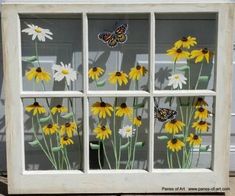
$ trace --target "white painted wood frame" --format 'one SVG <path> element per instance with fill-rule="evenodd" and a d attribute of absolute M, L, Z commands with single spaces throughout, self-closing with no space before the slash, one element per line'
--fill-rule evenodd
<path fill-rule="evenodd" d="M 23 4 L 5 3 L 2 7 L 2 18 L 4 65 L 6 105 L 7 149 L 8 185 L 10 194 L 43 193 L 142 193 L 165 192 L 164 187 L 185 187 L 185 192 L 190 192 L 189 188 L 201 188 L 228 187 L 229 163 L 229 145 L 231 98 L 232 80 L 232 37 L 234 8 L 234 4 L 212 3 L 173 3 L 133 3 L 129 2 L 120 4 L 114 1 L 109 1 L 106 3 L 83 3 Z M 88 90 L 88 78 L 84 77 L 84 92 L 23 92 L 21 77 L 21 49 L 20 14 L 66 14 L 69 13 L 78 13 L 82 14 L 83 27 L 83 54 L 84 76 L 88 75 L 88 23 L 87 14 L 94 13 L 149 13 L 150 27 L 150 92 L 131 91 L 113 92 L 93 92 Z M 150 98 L 150 116 L 154 115 L 154 96 L 171 96 L 169 95 L 182 96 L 204 95 L 216 97 L 215 120 L 215 125 L 213 145 L 213 169 L 153 169 L 154 133 L 154 123 L 153 118 L 150 118 L 148 165 L 148 171 L 140 170 L 89 170 L 89 130 L 88 113 L 89 109 L 88 98 L 95 96 L 115 96 L 119 97 L 126 96 L 141 96 Z M 218 13 L 218 27 L 216 79 L 216 91 L 202 90 L 190 91 L 155 91 L 154 84 L 155 42 L 155 14 L 160 13 Z M 26 171 L 24 167 L 25 163 L 24 148 L 23 107 L 22 98 L 33 97 L 82 97 L 84 101 L 84 171 L 52 171 Z M 208 191 L 214 191 L 212 188 Z"/>

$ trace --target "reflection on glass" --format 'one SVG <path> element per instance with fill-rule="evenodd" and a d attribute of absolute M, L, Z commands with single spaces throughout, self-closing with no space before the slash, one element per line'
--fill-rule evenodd
<path fill-rule="evenodd" d="M 146 169 L 147 161 L 147 150 L 148 142 L 147 144 L 148 124 L 148 98 L 121 98 L 89 98 L 91 112 L 90 117 L 90 169 Z"/>
<path fill-rule="evenodd" d="M 79 16 L 69 16 L 65 18 L 56 19 L 48 16 L 43 17 L 41 16 L 34 16 L 34 18 L 26 17 L 21 17 L 22 41 L 22 68 L 23 88 L 24 90 L 43 91 L 48 90 L 53 91 L 74 90 L 82 90 L 82 37 L 81 20 Z"/>
<path fill-rule="evenodd" d="M 170 97 L 166 98 L 155 98 L 155 138 L 155 167 L 160 168 L 211 168 L 211 156 L 214 115 L 214 101 L 213 97 Z"/>
<path fill-rule="evenodd" d="M 28 99 L 29 98 L 23 100 L 25 112 L 24 119 L 26 156 L 25 154 L 26 162 L 26 170 L 45 170 L 52 169 L 59 170 L 82 169 L 82 163 L 82 114 L 81 110 L 82 106 L 82 100 L 78 98 L 40 98 Z"/>
<path fill-rule="evenodd" d="M 149 23 L 147 15 L 134 15 L 136 14 L 129 15 L 123 14 L 121 15 L 89 15 L 89 73 L 89 89 L 94 90 L 148 90 L 148 75 L 149 65 L 148 61 L 149 45 Z M 146 30 L 140 32 L 139 27 Z"/>
<path fill-rule="evenodd" d="M 156 61 L 155 68 L 156 66 L 155 81 L 156 81 L 155 88 L 157 90 L 169 90 L 194 89 L 192 90 L 201 89 L 207 89 L 214 90 L 214 68 L 215 63 L 217 30 L 216 26 L 216 15 L 212 14 L 161 14 L 156 16 Z"/>

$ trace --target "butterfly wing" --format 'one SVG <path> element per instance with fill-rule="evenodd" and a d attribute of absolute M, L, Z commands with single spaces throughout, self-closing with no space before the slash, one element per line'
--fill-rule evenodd
<path fill-rule="evenodd" d="M 120 43 L 125 43 L 127 40 L 127 36 L 126 32 L 127 33 L 128 26 L 127 24 L 123 24 L 119 26 L 115 29 L 115 30 L 114 32 L 116 36 L 117 41 Z"/>
<path fill-rule="evenodd" d="M 176 118 L 174 117 L 177 115 L 177 111 L 166 108 L 156 108 L 155 106 L 155 118 L 157 118 L 160 122 L 164 122 L 170 119 Z"/>
<path fill-rule="evenodd" d="M 102 41 L 104 43 L 108 43 L 112 38 L 113 34 L 109 32 L 102 32 L 104 33 L 99 33 L 98 35 L 98 39 Z"/>

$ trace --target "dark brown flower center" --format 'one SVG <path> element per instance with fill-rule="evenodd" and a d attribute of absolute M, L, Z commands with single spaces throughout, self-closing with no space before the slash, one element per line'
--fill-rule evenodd
<path fill-rule="evenodd" d="M 204 112 L 205 109 L 201 107 L 197 110 L 200 112 Z"/>
<path fill-rule="evenodd" d="M 182 51 L 179 47 L 176 51 L 178 53 L 182 53 Z"/>
<path fill-rule="evenodd" d="M 34 102 L 33 106 L 35 107 L 39 107 L 39 103 L 38 102 Z"/>
<path fill-rule="evenodd" d="M 203 98 L 201 97 L 199 97 L 198 100 L 198 102 L 203 102 Z"/>
<path fill-rule="evenodd" d="M 181 41 L 186 42 L 189 40 L 185 37 L 182 37 Z"/>
<path fill-rule="evenodd" d="M 68 121 L 65 125 L 65 127 L 70 127 L 71 125 Z"/>
<path fill-rule="evenodd" d="M 119 106 L 122 108 L 126 108 L 127 107 L 126 103 L 123 103 Z"/>
<path fill-rule="evenodd" d="M 137 70 L 140 70 L 141 68 L 140 64 L 139 66 L 138 64 L 136 67 Z"/>
<path fill-rule="evenodd" d="M 105 125 L 104 127 L 103 125 L 101 128 L 102 131 L 105 131 L 106 129 Z"/>
<path fill-rule="evenodd" d="M 193 138 L 195 140 L 197 140 L 199 138 L 198 135 L 194 135 Z"/>
<path fill-rule="evenodd" d="M 203 54 L 207 54 L 208 53 L 208 49 L 206 48 L 205 47 L 202 51 Z"/>
<path fill-rule="evenodd" d="M 93 72 L 95 72 L 97 71 L 97 67 L 93 67 L 92 71 L 93 69 Z"/>
<path fill-rule="evenodd" d="M 207 123 L 205 121 L 201 121 L 200 120 L 199 125 L 205 125 Z"/>
<path fill-rule="evenodd" d="M 39 66 L 36 70 L 36 72 L 41 73 L 42 71 L 42 70 Z"/>
<path fill-rule="evenodd" d="M 100 107 L 106 107 L 106 103 L 105 102 L 101 102 L 100 105 Z"/>
<path fill-rule="evenodd" d="M 141 121 L 142 117 L 141 116 L 137 116 L 137 120 Z"/>
<path fill-rule="evenodd" d="M 52 124 L 48 124 L 47 127 L 48 128 L 52 128 L 54 126 Z"/>
<path fill-rule="evenodd" d="M 116 72 L 115 76 L 121 76 L 121 72 Z"/>
<path fill-rule="evenodd" d="M 172 119 L 171 122 L 173 124 L 174 124 L 178 121 L 176 119 Z"/>
<path fill-rule="evenodd" d="M 176 144 L 177 143 L 177 139 L 175 138 L 171 140 L 172 145 L 173 144 Z"/>
<path fill-rule="evenodd" d="M 64 136 L 63 139 L 65 141 L 67 141 L 69 139 L 68 136 Z"/>
<path fill-rule="evenodd" d="M 55 107 L 57 108 L 61 108 L 63 106 L 59 104 Z"/>

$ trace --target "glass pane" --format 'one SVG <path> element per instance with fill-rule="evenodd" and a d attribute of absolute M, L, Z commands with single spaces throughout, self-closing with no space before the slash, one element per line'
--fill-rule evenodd
<path fill-rule="evenodd" d="M 26 170 L 49 170 L 54 169 L 58 170 L 77 169 L 82 169 L 83 150 L 82 137 L 83 124 L 82 121 L 83 112 L 82 107 L 82 98 L 33 98 L 28 98 L 23 100 L 24 110 L 25 149 L 25 166 Z"/>
<path fill-rule="evenodd" d="M 149 102 L 147 98 L 126 98 L 89 98 L 90 106 L 90 115 L 89 119 L 90 129 L 90 169 L 147 169 L 148 140 L 149 120 Z"/>
<path fill-rule="evenodd" d="M 63 18 L 60 16 L 51 16 L 47 15 L 45 16 L 39 15 L 27 16 L 21 16 L 22 57 L 22 70 L 23 90 L 29 91 L 46 91 L 44 90 L 52 91 L 77 90 L 82 91 L 82 85 L 83 75 L 82 66 L 82 32 L 81 17 L 78 15 L 68 15 Z"/>
<path fill-rule="evenodd" d="M 155 161 L 154 168 L 207 168 L 211 169 L 212 147 L 212 142 L 214 130 L 214 114 L 215 102 L 214 97 L 169 97 L 165 98 L 155 98 L 155 148 Z"/>
<path fill-rule="evenodd" d="M 98 87 L 101 90 L 148 90 L 148 75 L 149 65 L 148 61 L 149 45 L 149 23 L 147 15 L 137 15 L 133 14 L 131 15 L 124 14 L 120 15 L 90 15 L 89 20 L 89 85 L 90 90 L 97 90 Z M 140 28 L 145 30 L 140 30 Z"/>
<path fill-rule="evenodd" d="M 217 16 L 214 14 L 156 14 L 156 52 L 155 71 L 156 69 L 155 78 L 155 89 L 158 90 L 195 89 L 207 89 L 214 90 L 215 86 L 215 81 L 214 77 L 215 67 L 217 36 Z"/>

